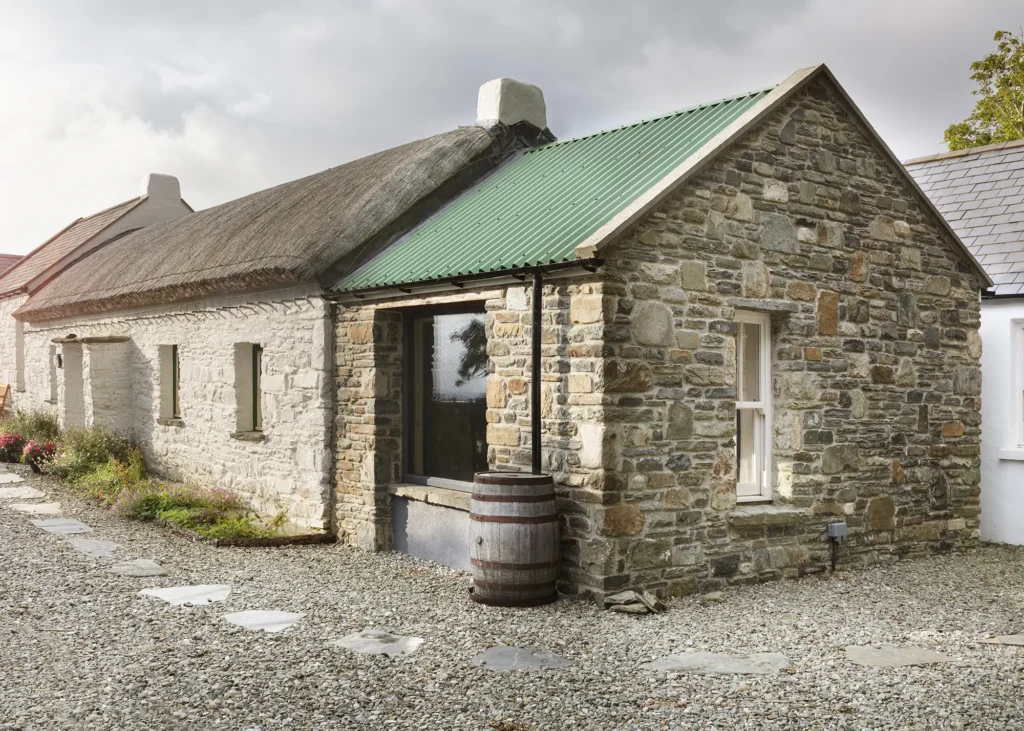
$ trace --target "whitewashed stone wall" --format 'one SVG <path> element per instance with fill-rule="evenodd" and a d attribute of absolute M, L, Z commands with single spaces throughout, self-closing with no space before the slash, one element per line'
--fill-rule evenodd
<path fill-rule="evenodd" d="M 28 298 L 23 295 L 0 299 L 0 382 L 11 384 L 12 391 L 9 404 L 12 408 L 17 405 L 22 394 L 18 391 L 17 358 L 17 334 L 18 324 L 11 315 Z M 29 369 L 25 368 L 26 376 Z"/>
<path fill-rule="evenodd" d="M 99 421 L 130 427 L 144 443 L 150 468 L 168 478 L 230 488 L 245 495 L 257 511 L 268 517 L 285 511 L 289 521 L 305 527 L 327 527 L 331 487 L 331 431 L 333 392 L 331 372 L 332 334 L 327 305 L 313 286 L 221 300 L 207 300 L 158 309 L 125 312 L 110 316 L 26 326 L 27 390 L 21 397 L 21 407 L 51 407 L 48 373 L 53 338 L 74 334 L 79 338 L 102 336 L 128 336 L 128 343 L 66 346 L 83 351 L 87 413 L 86 422 Z M 256 342 L 263 347 L 263 441 L 245 441 L 231 436 L 237 429 L 235 344 Z M 160 425 L 160 346 L 179 345 L 181 425 Z M 90 383 L 91 369 L 101 366 L 103 385 Z M 66 369 L 58 372 L 61 402 Z"/>

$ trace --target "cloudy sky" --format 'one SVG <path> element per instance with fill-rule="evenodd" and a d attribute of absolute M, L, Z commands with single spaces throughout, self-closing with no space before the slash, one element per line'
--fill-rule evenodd
<path fill-rule="evenodd" d="M 900 158 L 940 152 L 943 128 L 967 115 L 973 105 L 968 64 L 992 50 L 995 29 L 1019 29 L 1024 22 L 1020 0 L 729 0 L 692 2 L 680 0 L 520 0 L 498 4 L 471 0 L 130 0 L 0 0 L 0 252 L 25 253 L 72 220 L 136 195 L 145 172 L 178 175 L 186 201 L 200 209 L 382 149 L 474 121 L 477 88 L 486 80 L 507 75 L 540 85 L 546 94 L 550 129 L 563 138 L 776 83 L 797 68 L 825 61 Z"/>

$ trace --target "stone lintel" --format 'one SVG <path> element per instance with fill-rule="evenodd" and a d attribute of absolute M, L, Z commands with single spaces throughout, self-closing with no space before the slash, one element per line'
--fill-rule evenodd
<path fill-rule="evenodd" d="M 783 313 L 785 314 L 796 313 L 800 311 L 800 305 L 796 302 L 785 300 L 769 300 L 737 298 L 728 298 L 727 303 L 734 308 L 772 313 Z"/>
<path fill-rule="evenodd" d="M 64 337 L 53 338 L 51 342 L 55 344 L 109 344 L 124 343 L 130 341 L 130 336 L 91 336 L 78 338 Z"/>

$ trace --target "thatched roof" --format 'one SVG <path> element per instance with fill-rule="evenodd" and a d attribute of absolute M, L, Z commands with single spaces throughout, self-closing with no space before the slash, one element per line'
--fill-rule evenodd
<path fill-rule="evenodd" d="M 15 313 L 19 320 L 39 321 L 317 280 L 319 276 L 402 217 L 404 213 L 474 161 L 495 141 L 482 127 L 465 127 L 404 145 L 202 211 L 115 238 L 53 279 Z"/>

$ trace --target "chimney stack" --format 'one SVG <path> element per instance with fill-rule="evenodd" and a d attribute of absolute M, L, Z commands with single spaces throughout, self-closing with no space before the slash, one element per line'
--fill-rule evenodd
<path fill-rule="evenodd" d="M 181 194 L 179 180 L 174 176 L 164 174 L 150 173 L 143 178 L 141 195 L 148 196 L 151 200 L 166 201 L 171 201 L 176 203 L 181 201 Z"/>
<path fill-rule="evenodd" d="M 546 107 L 542 90 L 537 86 L 507 78 L 499 78 L 481 85 L 478 96 L 477 124 L 488 129 L 498 125 L 512 126 L 525 121 L 540 130 L 547 129 Z"/>

